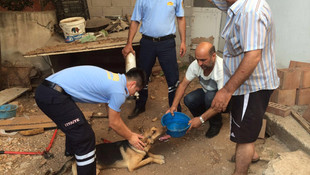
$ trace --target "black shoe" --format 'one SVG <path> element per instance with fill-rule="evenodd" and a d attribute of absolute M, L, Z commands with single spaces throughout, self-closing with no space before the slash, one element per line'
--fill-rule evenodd
<path fill-rule="evenodd" d="M 220 131 L 222 124 L 218 125 L 210 125 L 210 127 L 206 133 L 205 135 L 207 138 L 211 138 L 217 135 L 218 135 L 218 134 Z"/>
<path fill-rule="evenodd" d="M 132 119 L 136 117 L 141 113 L 145 112 L 145 107 L 137 107 L 139 108 L 135 108 L 131 115 L 128 116 L 128 119 Z"/>

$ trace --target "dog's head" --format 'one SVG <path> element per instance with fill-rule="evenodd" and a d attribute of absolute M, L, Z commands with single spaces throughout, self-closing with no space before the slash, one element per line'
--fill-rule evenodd
<path fill-rule="evenodd" d="M 153 127 L 145 131 L 143 135 L 144 137 L 143 142 L 148 145 L 149 145 L 153 144 L 155 140 L 156 140 L 162 135 L 166 132 L 166 128 L 165 127 L 161 127 L 157 128 L 158 127 Z"/>

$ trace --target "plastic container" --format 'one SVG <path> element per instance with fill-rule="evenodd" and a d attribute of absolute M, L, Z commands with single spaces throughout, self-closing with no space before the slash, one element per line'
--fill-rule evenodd
<path fill-rule="evenodd" d="M 190 119 L 188 116 L 183 113 L 179 112 L 174 112 L 174 116 L 171 115 L 171 113 L 168 113 L 164 115 L 161 119 L 161 123 L 162 125 L 167 127 L 167 131 L 166 133 L 172 137 L 181 137 L 185 135 L 187 130 L 189 129 L 190 125 L 188 125 L 188 123 Z"/>
<path fill-rule="evenodd" d="M 135 67 L 136 67 L 136 59 L 134 55 L 130 52 L 126 57 L 125 63 L 126 71 L 127 72 L 131 69 Z"/>
<path fill-rule="evenodd" d="M 17 105 L 7 104 L 5 105 L 1 105 L 0 108 L 0 119 L 4 119 L 12 117 L 15 117 L 16 115 L 16 110 L 18 107 Z"/>
<path fill-rule="evenodd" d="M 76 40 L 79 40 L 85 33 L 85 29 L 86 23 L 84 18 L 82 17 L 72 17 L 70 18 L 66 18 L 60 21 L 59 24 L 59 25 L 63 31 L 65 39 L 66 42 L 68 43 L 72 42 Z"/>

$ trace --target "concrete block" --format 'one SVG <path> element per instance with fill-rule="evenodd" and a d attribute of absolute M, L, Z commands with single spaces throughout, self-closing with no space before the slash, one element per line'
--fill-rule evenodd
<path fill-rule="evenodd" d="M 287 89 L 289 90 L 283 89 L 285 90 L 279 89 L 275 89 L 273 93 L 270 98 L 270 101 L 273 102 L 284 105 L 291 106 L 295 105 L 296 97 L 296 89 Z"/>
<path fill-rule="evenodd" d="M 297 89 L 296 98 L 296 105 L 305 105 L 310 104 L 310 88 L 305 88 L 303 89 Z"/>
<path fill-rule="evenodd" d="M 103 15 L 103 11 L 102 7 L 89 7 L 90 17 L 102 17 Z"/>
<path fill-rule="evenodd" d="M 186 6 L 192 7 L 194 3 L 194 0 L 185 0 L 187 1 L 183 1 L 184 5 L 184 7 L 188 7 Z"/>
<path fill-rule="evenodd" d="M 91 0 L 92 2 L 91 3 L 92 7 L 111 7 L 112 5 L 112 0 Z"/>
<path fill-rule="evenodd" d="M 305 67 L 310 67 L 310 63 L 308 62 L 304 62 L 294 61 L 290 61 L 289 69 L 290 68 Z"/>
<path fill-rule="evenodd" d="M 111 16 L 118 15 L 122 15 L 122 8 L 116 7 L 103 7 L 103 16 Z"/>
<path fill-rule="evenodd" d="M 266 112 L 270 113 L 284 117 L 288 116 L 289 114 L 290 116 L 291 108 L 284 105 L 279 104 L 271 102 L 270 101 L 266 110 Z"/>
<path fill-rule="evenodd" d="M 115 7 L 120 7 L 131 6 L 131 0 L 112 0 L 112 6 Z"/>
<path fill-rule="evenodd" d="M 299 88 L 309 88 L 310 86 L 310 67 L 301 67 L 296 69 L 300 70 L 301 73 L 300 82 Z"/>
<path fill-rule="evenodd" d="M 284 69 L 278 69 L 278 75 L 280 79 L 280 84 L 279 89 L 294 89 L 299 88 L 300 81 L 300 77 L 301 73 L 300 70 L 293 68 L 286 68 Z"/>
<path fill-rule="evenodd" d="M 129 16 L 131 16 L 134 9 L 134 7 L 123 7 L 122 10 L 122 16 L 125 16 L 127 14 Z"/>
<path fill-rule="evenodd" d="M 310 134 L 292 117 L 280 117 L 276 115 L 274 115 L 270 113 L 265 113 L 265 117 L 267 121 L 267 125 L 266 132 L 271 136 L 275 135 L 279 140 L 286 144 L 288 148 L 292 151 L 294 151 L 300 149 L 304 151 L 308 154 L 310 154 Z"/>

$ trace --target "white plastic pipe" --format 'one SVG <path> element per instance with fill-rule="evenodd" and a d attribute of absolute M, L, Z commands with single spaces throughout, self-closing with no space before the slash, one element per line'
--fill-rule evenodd
<path fill-rule="evenodd" d="M 126 57 L 125 63 L 126 62 L 125 64 L 126 68 L 126 72 L 127 72 L 132 68 L 136 67 L 136 60 L 135 56 L 131 53 L 129 53 Z"/>

